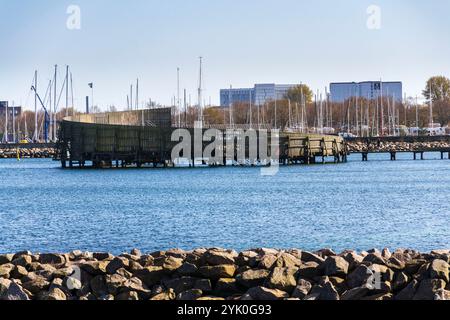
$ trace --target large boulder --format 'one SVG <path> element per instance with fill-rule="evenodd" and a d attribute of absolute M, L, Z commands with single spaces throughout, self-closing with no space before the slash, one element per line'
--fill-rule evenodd
<path fill-rule="evenodd" d="M 271 254 L 267 254 L 267 255 L 262 256 L 259 263 L 259 268 L 264 269 L 270 270 L 273 266 L 277 260 L 279 258 L 275 255 Z"/>
<path fill-rule="evenodd" d="M 415 280 L 415 279 L 411 282 L 394 297 L 396 301 L 397 300 L 408 301 L 413 299 L 416 292 L 419 284 L 417 280 Z"/>
<path fill-rule="evenodd" d="M 4 254 L 0 255 L 0 266 L 6 264 L 10 263 L 13 259 L 14 255 L 12 254 Z"/>
<path fill-rule="evenodd" d="M 247 288 L 257 287 L 258 286 L 262 286 L 270 275 L 270 271 L 265 269 L 261 269 L 255 270 L 251 269 L 251 270 L 246 271 L 238 275 L 237 275 L 236 279 L 239 284 Z"/>
<path fill-rule="evenodd" d="M 161 293 L 157 294 L 150 299 L 151 300 L 160 301 L 167 300 L 174 300 L 176 299 L 176 295 L 172 288 L 168 290 Z"/>
<path fill-rule="evenodd" d="M 429 275 L 431 279 L 441 279 L 448 283 L 449 281 L 449 265 L 446 261 L 438 259 L 435 259 L 431 264 L 429 268 Z"/>
<path fill-rule="evenodd" d="M 177 273 L 182 276 L 193 276 L 197 274 L 198 272 L 198 267 L 195 265 L 191 263 L 187 262 L 185 262 L 181 267 L 177 269 Z"/>
<path fill-rule="evenodd" d="M 200 274 L 204 277 L 208 279 L 216 279 L 216 280 L 220 278 L 232 278 L 234 275 L 237 269 L 235 265 L 219 265 L 217 266 L 204 266 L 199 269 Z"/>
<path fill-rule="evenodd" d="M 237 294 L 241 293 L 241 291 L 238 287 L 236 279 L 228 278 L 222 278 L 217 281 L 214 293 L 217 296 L 226 298 L 234 295 Z"/>
<path fill-rule="evenodd" d="M 105 276 L 95 276 L 90 282 L 90 286 L 93 294 L 98 298 L 100 298 L 109 294 L 108 286 L 106 280 Z"/>
<path fill-rule="evenodd" d="M 38 262 L 42 264 L 61 265 L 65 263 L 66 261 L 65 257 L 63 255 L 55 254 L 41 254 L 40 253 Z"/>
<path fill-rule="evenodd" d="M 320 276 L 324 273 L 323 272 L 320 267 L 320 265 L 316 262 L 314 262 L 310 261 L 312 262 L 307 262 L 301 265 L 299 268 L 297 273 L 300 278 L 313 279 L 316 277 Z"/>
<path fill-rule="evenodd" d="M 173 289 L 176 295 L 177 294 L 192 289 L 193 289 L 196 283 L 197 279 L 192 277 L 183 277 L 181 278 L 177 278 L 163 281 L 164 286 L 168 289 Z"/>
<path fill-rule="evenodd" d="M 176 300 L 185 301 L 194 301 L 200 298 L 203 294 L 204 293 L 200 290 L 196 289 L 192 289 L 183 292 L 177 295 Z"/>
<path fill-rule="evenodd" d="M 324 270 L 325 275 L 330 276 L 346 277 L 347 273 L 348 275 L 349 264 L 344 258 L 337 256 L 331 256 L 326 259 L 322 266 Z"/>
<path fill-rule="evenodd" d="M 166 273 L 163 267 L 150 266 L 142 269 L 135 272 L 134 275 L 141 280 L 149 287 L 151 287 L 160 282 L 164 277 Z"/>
<path fill-rule="evenodd" d="M 325 259 L 313 253 L 306 251 L 302 251 L 301 256 L 301 261 L 304 262 L 315 262 L 319 264 L 323 263 L 325 260 Z"/>
<path fill-rule="evenodd" d="M 28 296 L 23 289 L 23 288 L 13 281 L 11 281 L 7 279 L 1 279 L 0 277 L 0 300 L 15 301 L 19 301 L 30 300 Z"/>
<path fill-rule="evenodd" d="M 113 274 L 118 270 L 122 268 L 128 268 L 130 263 L 129 260 L 123 257 L 117 257 L 115 258 L 109 262 L 106 268 L 106 272 L 109 274 Z"/>
<path fill-rule="evenodd" d="M 0 265 L 0 278 L 6 278 L 6 279 L 10 278 L 10 275 L 11 271 L 16 267 L 13 264 L 9 263 L 8 264 Z"/>
<path fill-rule="evenodd" d="M 283 291 L 290 293 L 294 290 L 297 285 L 295 274 L 298 269 L 291 267 L 276 267 L 272 272 L 266 283 L 266 287 Z"/>
<path fill-rule="evenodd" d="M 42 276 L 37 276 L 35 279 L 25 283 L 23 283 L 23 288 L 27 290 L 33 294 L 38 294 L 44 291 L 48 290 L 49 286 L 50 286 L 50 282 Z"/>
<path fill-rule="evenodd" d="M 87 262 L 80 265 L 80 268 L 88 273 L 93 276 L 102 275 L 103 275 L 107 273 L 106 269 L 109 263 L 109 260 L 105 261 L 97 261 Z"/>
<path fill-rule="evenodd" d="M 115 296 L 115 300 L 120 301 L 138 301 L 139 299 L 139 294 L 135 291 L 125 291 L 127 292 L 123 292 Z"/>
<path fill-rule="evenodd" d="M 47 293 L 43 295 L 41 299 L 43 300 L 56 301 L 62 301 L 67 300 L 67 297 L 64 291 L 58 288 L 53 288 Z"/>
<path fill-rule="evenodd" d="M 158 267 L 162 267 L 166 273 L 170 273 L 174 272 L 183 265 L 183 259 L 174 257 L 172 256 L 161 256 L 163 257 L 159 257 L 154 260 L 154 265 Z"/>
<path fill-rule="evenodd" d="M 281 300 L 289 298 L 289 294 L 286 292 L 276 289 L 271 289 L 263 287 L 255 287 L 248 290 L 247 294 L 254 300 L 264 301 Z"/>
<path fill-rule="evenodd" d="M 300 279 L 297 284 L 297 285 L 292 294 L 292 298 L 304 299 L 309 293 L 310 292 L 312 288 L 312 284 L 306 280 Z"/>
<path fill-rule="evenodd" d="M 364 297 L 367 296 L 370 291 L 371 288 L 367 285 L 365 285 L 363 286 L 351 289 L 347 291 L 341 296 L 341 300 L 360 300 Z"/>
<path fill-rule="evenodd" d="M 445 281 L 441 279 L 425 279 L 421 281 L 416 293 L 413 298 L 413 300 L 434 300 L 435 298 L 436 293 L 440 290 L 445 289 L 446 285 Z"/>
<path fill-rule="evenodd" d="M 287 268 L 298 267 L 302 264 L 301 260 L 291 254 L 284 252 L 280 254 L 272 267 Z"/>
<path fill-rule="evenodd" d="M 331 282 L 330 283 L 329 281 L 322 284 L 314 286 L 308 296 L 305 297 L 305 300 L 318 300 L 331 301 L 335 301 L 340 300 L 339 294 L 338 293 L 336 289 Z"/>
<path fill-rule="evenodd" d="M 237 254 L 228 252 L 226 251 L 221 251 L 212 249 L 212 250 L 207 251 L 204 256 L 206 260 L 207 264 L 214 266 L 217 265 L 234 265 Z"/>

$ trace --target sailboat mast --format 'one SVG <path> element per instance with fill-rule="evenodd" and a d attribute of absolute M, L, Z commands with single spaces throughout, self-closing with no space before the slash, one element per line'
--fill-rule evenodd
<path fill-rule="evenodd" d="M 430 123 L 431 127 L 434 127 L 433 122 L 434 124 L 433 113 L 433 105 L 432 88 L 432 84 L 430 80 L 429 96 L 430 94 Z"/>
<path fill-rule="evenodd" d="M 35 94 L 35 128 L 33 141 L 38 141 L 39 137 L 38 136 L 38 122 L 37 103 L 37 90 L 38 76 L 38 72 L 36 69 L 35 74 L 34 82 Z"/>
<path fill-rule="evenodd" d="M 66 69 L 66 110 L 65 114 L 66 112 L 66 118 L 68 115 L 69 109 L 68 111 L 69 105 L 68 99 L 69 91 L 69 85 L 68 87 L 69 79 L 69 67 L 67 64 Z"/>
<path fill-rule="evenodd" d="M 53 132 L 54 138 L 56 141 L 57 137 L 57 128 L 56 130 L 57 122 L 57 70 L 58 66 L 56 65 L 55 64 L 54 75 L 54 92 L 53 111 L 54 115 L 53 120 Z"/>
<path fill-rule="evenodd" d="M 229 98 L 229 123 L 231 129 L 232 127 L 232 105 L 233 107 L 232 98 L 232 85 L 230 85 Z"/>
<path fill-rule="evenodd" d="M 180 93 L 180 69 L 181 68 L 177 67 L 177 101 L 178 119 L 178 126 L 181 127 L 181 110 Z"/>
<path fill-rule="evenodd" d="M 139 108 L 139 80 L 137 77 L 136 84 L 136 110 L 140 109 Z"/>
<path fill-rule="evenodd" d="M 200 57 L 199 58 L 200 66 L 199 75 L 199 79 L 198 96 L 198 100 L 199 116 L 199 120 L 203 126 L 203 117 L 202 98 L 202 59 L 204 58 Z"/>

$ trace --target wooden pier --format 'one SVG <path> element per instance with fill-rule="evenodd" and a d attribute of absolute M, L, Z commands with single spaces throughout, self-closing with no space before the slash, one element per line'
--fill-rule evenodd
<path fill-rule="evenodd" d="M 401 151 L 371 151 L 351 152 L 351 154 L 361 154 L 363 162 L 369 161 L 369 154 L 386 154 L 390 155 L 390 161 L 397 161 L 397 154 L 406 154 L 404 153 L 412 154 L 412 160 L 425 160 L 425 153 L 440 153 L 441 160 L 448 159 L 450 159 L 450 148 L 445 148 L 443 149 L 435 149 L 423 150 Z"/>
<path fill-rule="evenodd" d="M 160 166 L 167 167 L 176 165 L 172 162 L 172 150 L 179 142 L 172 141 L 172 135 L 177 128 L 171 127 L 171 109 L 153 109 L 155 110 L 135 111 L 97 115 L 84 115 L 65 119 L 61 125 L 57 147 L 58 158 L 61 162 L 63 168 L 85 167 L 104 168 L 140 167 L 147 166 L 156 167 Z M 270 132 L 255 130 L 234 130 L 231 142 L 227 130 L 222 132 L 223 147 L 216 148 L 213 154 L 222 155 L 215 160 L 201 159 L 203 165 L 216 166 L 223 166 L 230 162 L 234 165 L 271 165 L 259 157 L 262 139 L 267 139 L 268 154 L 278 153 L 273 159 L 283 165 L 318 163 L 317 159 L 324 163 L 331 158 L 335 164 L 347 161 L 348 151 L 344 140 L 337 136 L 308 135 L 295 133 L 278 133 L 279 146 L 271 145 L 272 141 Z M 189 128 L 192 149 L 189 158 L 190 166 L 194 167 L 196 162 L 194 137 L 197 129 Z M 258 149 L 257 158 L 251 157 L 250 143 Z M 242 149 L 237 141 L 245 141 L 245 150 Z M 202 151 L 212 142 L 203 142 Z M 201 134 L 205 134 L 208 129 L 201 129 Z M 179 158 L 187 158 L 182 153 Z"/>

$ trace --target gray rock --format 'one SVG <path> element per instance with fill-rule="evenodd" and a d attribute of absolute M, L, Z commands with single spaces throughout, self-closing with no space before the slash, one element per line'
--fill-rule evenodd
<path fill-rule="evenodd" d="M 237 275 L 236 279 L 239 284 L 247 288 L 257 287 L 258 286 L 262 286 L 270 275 L 270 271 L 265 269 L 261 269 L 255 270 L 252 269 Z"/>
<path fill-rule="evenodd" d="M 316 262 L 306 262 L 300 266 L 297 273 L 300 278 L 313 279 L 316 277 L 322 276 L 324 272 L 320 269 L 320 265 Z"/>
<path fill-rule="evenodd" d="M 303 299 L 308 295 L 312 288 L 312 284 L 306 280 L 300 279 L 297 284 L 297 285 L 292 294 L 292 298 L 296 298 Z"/>
<path fill-rule="evenodd" d="M 319 264 L 321 264 L 326 260 L 321 257 L 313 253 L 306 251 L 302 251 L 301 257 L 301 261 L 304 262 L 315 262 Z"/>
<path fill-rule="evenodd" d="M 198 267 L 195 265 L 188 262 L 185 262 L 181 267 L 177 269 L 177 273 L 181 275 L 182 276 L 192 276 L 196 275 L 198 271 Z"/>
<path fill-rule="evenodd" d="M 435 259 L 431 264 L 429 268 L 429 275 L 431 279 L 441 279 L 448 283 L 449 281 L 449 265 L 446 261 L 438 259 Z"/>
<path fill-rule="evenodd" d="M 310 293 L 305 299 L 310 299 L 313 297 L 318 300 L 331 301 L 335 301 L 340 300 L 339 294 L 331 282 L 327 282 L 321 285 L 317 285 L 313 287 Z"/>
<path fill-rule="evenodd" d="M 284 252 L 280 254 L 272 267 L 287 268 L 294 268 L 294 267 L 298 268 L 302 264 L 301 260 L 291 254 Z"/>
<path fill-rule="evenodd" d="M 129 260 L 123 257 L 117 257 L 112 260 L 109 263 L 106 268 L 106 272 L 109 274 L 113 274 L 118 270 L 122 268 L 126 268 L 129 267 Z"/>
<path fill-rule="evenodd" d="M 0 255 L 0 266 L 12 262 L 14 255 L 10 254 L 2 254 L 4 255 Z"/>
<path fill-rule="evenodd" d="M 385 265 L 386 261 L 383 257 L 380 252 L 372 252 L 374 253 L 369 253 L 365 258 L 364 256 L 363 262 L 366 262 L 374 264 Z"/>
<path fill-rule="evenodd" d="M 232 278 L 234 275 L 236 271 L 236 266 L 234 265 L 220 265 L 216 266 L 205 266 L 200 268 L 199 271 L 202 276 L 208 279 L 216 279 L 216 280 L 220 278 Z"/>
<path fill-rule="evenodd" d="M 210 250 L 205 253 L 205 258 L 208 264 L 213 266 L 220 265 L 234 265 L 235 261 L 236 255 L 224 251 Z"/>
<path fill-rule="evenodd" d="M 333 256 L 327 258 L 323 265 L 325 275 L 329 276 L 333 276 L 344 277 L 348 274 L 349 263 L 343 258 L 338 256 Z"/>
<path fill-rule="evenodd" d="M 290 293 L 294 290 L 297 285 L 295 274 L 298 269 L 293 267 L 276 267 L 272 272 L 269 277 L 266 283 L 266 287 L 274 289 L 278 289 L 282 291 Z"/>
<path fill-rule="evenodd" d="M 446 284 L 444 280 L 438 279 L 426 279 L 421 281 L 416 293 L 413 298 L 413 300 L 434 300 L 435 298 L 436 293 L 440 290 L 445 288 Z"/>
<path fill-rule="evenodd" d="M 202 296 L 204 291 L 196 289 L 190 289 L 192 290 L 185 291 L 181 293 L 177 296 L 177 300 L 186 301 L 192 301 L 196 300 Z"/>
<path fill-rule="evenodd" d="M 15 301 L 19 301 L 30 300 L 28 296 L 23 289 L 23 288 L 14 282 L 6 279 L 0 279 L 0 300 Z"/>
<path fill-rule="evenodd" d="M 196 289 L 201 290 L 204 292 L 211 292 L 212 290 L 212 285 L 210 280 L 208 279 L 197 279 L 194 285 L 193 289 Z"/>
<path fill-rule="evenodd" d="M 364 286 L 352 289 L 347 291 L 342 295 L 341 300 L 361 300 L 362 298 L 367 296 L 367 295 L 370 291 L 370 289 L 368 285 L 364 285 Z"/>
<path fill-rule="evenodd" d="M 105 276 L 96 276 L 90 281 L 90 285 L 92 292 L 96 297 L 100 299 L 100 298 L 108 295 L 109 293 L 108 287 L 107 285 Z"/>
<path fill-rule="evenodd" d="M 115 257 L 112 254 L 108 253 L 93 253 L 93 258 L 99 261 L 105 261 L 105 260 L 109 261 L 113 259 Z"/>
<path fill-rule="evenodd" d="M 255 287 L 248 290 L 247 294 L 254 300 L 264 301 L 281 300 L 288 298 L 289 298 L 289 294 L 283 291 L 276 289 L 270 289 L 263 287 Z"/>
<path fill-rule="evenodd" d="M 259 268 L 264 269 L 271 270 L 278 258 L 277 256 L 272 254 L 263 255 L 259 263 Z"/>
<path fill-rule="evenodd" d="M 42 276 L 38 276 L 33 280 L 22 284 L 23 288 L 29 291 L 33 294 L 37 294 L 42 292 L 48 290 L 49 286 L 50 286 L 50 282 Z"/>
<path fill-rule="evenodd" d="M 65 257 L 63 255 L 55 254 L 41 254 L 40 253 L 38 262 L 42 264 L 59 265 L 64 264 L 66 261 Z"/>
<path fill-rule="evenodd" d="M 414 280 L 411 282 L 402 290 L 395 296 L 395 300 L 405 300 L 403 301 L 411 300 L 413 299 L 417 289 L 418 285 L 419 284 L 417 280 Z"/>
<path fill-rule="evenodd" d="M 135 291 L 126 291 L 115 296 L 115 300 L 120 301 L 138 301 L 139 299 L 139 294 Z"/>

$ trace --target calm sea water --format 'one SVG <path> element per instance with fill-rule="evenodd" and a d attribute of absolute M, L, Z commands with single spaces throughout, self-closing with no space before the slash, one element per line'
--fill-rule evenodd
<path fill-rule="evenodd" d="M 367 250 L 375 247 L 410 248 L 427 251 L 440 248 L 450 248 L 450 160 L 436 160 L 441 154 L 428 154 L 426 161 L 410 161 L 411 155 L 403 155 L 399 161 L 391 162 L 388 155 L 371 156 L 371 162 L 362 163 L 359 156 L 352 156 L 348 164 L 283 167 L 278 175 L 271 177 L 262 177 L 258 168 L 227 168 L 116 170 L 61 170 L 58 163 L 47 160 L 0 160 L 0 253 L 13 252 L 26 249 L 37 252 L 64 252 L 76 249 L 120 253 L 136 247 L 146 252 L 171 248 L 224 247 L 240 250 L 258 247 L 297 248 L 312 250 L 328 247 L 338 250 L 350 249 Z"/>

